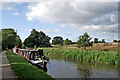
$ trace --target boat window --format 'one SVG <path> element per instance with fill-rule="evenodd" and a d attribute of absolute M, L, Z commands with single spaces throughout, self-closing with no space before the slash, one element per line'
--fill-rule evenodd
<path fill-rule="evenodd" d="M 21 50 L 20 55 L 22 55 L 22 51 Z"/>
<path fill-rule="evenodd" d="M 26 57 L 28 57 L 28 52 L 26 52 Z"/>
<path fill-rule="evenodd" d="M 33 60 L 35 59 L 34 52 L 32 51 L 30 55 L 30 59 Z"/>
<path fill-rule="evenodd" d="M 28 54 L 28 58 L 30 54 L 30 53 L 29 51 Z"/>
<path fill-rule="evenodd" d="M 22 52 L 23 57 L 24 56 L 24 52 Z"/>
<path fill-rule="evenodd" d="M 39 49 L 41 50 L 38 50 L 39 57 L 42 57 L 43 55 L 43 50 Z"/>
<path fill-rule="evenodd" d="M 25 52 L 25 57 L 27 57 L 27 52 Z"/>
<path fill-rule="evenodd" d="M 24 50 L 24 57 L 26 53 Z"/>
<path fill-rule="evenodd" d="M 25 52 L 25 58 L 27 53 L 28 52 Z"/>

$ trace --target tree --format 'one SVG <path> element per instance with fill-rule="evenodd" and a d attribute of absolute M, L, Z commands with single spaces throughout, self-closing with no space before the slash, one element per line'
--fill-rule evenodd
<path fill-rule="evenodd" d="M 16 46 L 20 48 L 22 47 L 22 42 L 19 36 L 17 34 L 16 41 Z"/>
<path fill-rule="evenodd" d="M 72 44 L 77 44 L 77 42 L 72 42 Z"/>
<path fill-rule="evenodd" d="M 66 45 L 68 45 L 72 44 L 72 41 L 67 38 L 68 39 L 64 40 L 63 44 Z"/>
<path fill-rule="evenodd" d="M 92 46 L 92 43 L 89 41 L 93 38 L 89 38 L 91 37 L 86 33 L 84 33 L 84 35 L 79 36 L 78 40 L 79 38 L 78 43 L 78 47 L 83 47 Z"/>
<path fill-rule="evenodd" d="M 105 43 L 105 39 L 102 39 L 102 43 Z"/>
<path fill-rule="evenodd" d="M 113 40 L 113 42 L 119 42 L 117 40 Z"/>
<path fill-rule="evenodd" d="M 94 38 L 94 43 L 98 43 L 98 38 Z"/>
<path fill-rule="evenodd" d="M 105 40 L 105 39 L 100 40 L 102 41 L 98 41 L 98 43 L 106 43 Z"/>
<path fill-rule="evenodd" d="M 16 46 L 21 47 L 22 45 L 21 39 L 20 38 L 14 30 L 15 29 L 8 28 L 0 30 L 2 31 L 2 49 L 11 49 Z"/>
<path fill-rule="evenodd" d="M 34 29 L 30 32 L 32 33 L 24 40 L 23 44 L 28 47 L 34 47 L 36 44 L 36 47 L 50 47 L 51 46 L 49 41 L 50 41 L 51 38 L 47 36 L 46 35 L 46 34 L 41 31 L 39 32 Z"/>
<path fill-rule="evenodd" d="M 61 36 L 57 36 L 53 38 L 52 43 L 52 44 L 57 45 L 55 44 L 63 45 L 63 38 Z"/>

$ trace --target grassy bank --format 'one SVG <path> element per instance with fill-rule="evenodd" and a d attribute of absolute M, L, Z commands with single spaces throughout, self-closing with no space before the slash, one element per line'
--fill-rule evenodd
<path fill-rule="evenodd" d="M 7 50 L 7 56 L 10 63 L 11 67 L 14 71 L 16 76 L 18 76 L 19 79 L 23 78 L 21 79 L 25 78 L 23 79 L 29 79 L 27 78 L 32 79 L 36 79 L 47 80 L 51 79 L 49 80 L 54 80 L 52 77 L 47 74 L 42 70 L 39 69 L 35 66 L 34 66 L 27 61 L 23 58 L 20 56 L 15 54 L 9 50 L 8 52 Z"/>
<path fill-rule="evenodd" d="M 92 51 L 85 50 L 75 49 L 57 49 L 53 48 L 55 49 L 49 48 L 43 48 L 45 55 L 50 56 L 60 56 L 73 59 L 77 59 L 91 62 L 97 62 L 111 64 L 117 64 L 115 65 L 120 64 L 120 56 L 118 52 L 116 51 L 97 51 L 99 50 L 94 51 L 96 50 Z"/>

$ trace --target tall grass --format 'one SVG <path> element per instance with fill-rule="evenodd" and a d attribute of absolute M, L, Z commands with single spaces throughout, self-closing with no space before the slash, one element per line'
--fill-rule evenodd
<path fill-rule="evenodd" d="M 45 54 L 45 55 L 49 56 L 53 56 L 57 55 L 58 56 L 62 56 L 68 58 L 82 60 L 92 62 L 97 62 L 109 64 L 117 64 L 115 65 L 120 64 L 120 56 L 118 52 L 116 51 L 100 51 L 96 50 L 92 51 L 85 50 L 73 49 L 56 49 L 48 48 L 44 48 L 43 50 Z"/>

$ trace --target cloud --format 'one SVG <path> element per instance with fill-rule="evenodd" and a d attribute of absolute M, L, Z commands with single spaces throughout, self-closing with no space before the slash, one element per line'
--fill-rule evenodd
<path fill-rule="evenodd" d="M 1 0 L 0 2 L 40 2 L 49 1 L 62 2 L 70 2 L 72 0 L 59 0 L 61 1 L 53 0 Z M 73 0 L 76 2 L 118 2 L 120 0 L 90 0 L 92 1 L 88 0 Z"/>
<path fill-rule="evenodd" d="M 59 32 L 60 30 L 61 29 L 56 29 L 55 32 Z"/>
<path fill-rule="evenodd" d="M 1 2 L 0 5 L 0 10 L 9 10 L 13 9 L 14 5 L 14 3 L 8 2 Z"/>
<path fill-rule="evenodd" d="M 20 5 L 18 6 L 22 5 L 23 2 L 16 2 L 18 1 L 14 2 L 11 1 L 7 2 L 3 2 L 5 1 L 1 2 L 0 3 L 0 10 L 18 10 L 15 8 L 17 4 L 17 6 Z"/>
<path fill-rule="evenodd" d="M 46 29 L 48 30 L 42 30 L 43 32 L 51 34 L 54 33 L 60 32 L 60 29 L 53 29 L 55 30 L 51 29 Z"/>
<path fill-rule="evenodd" d="M 42 3 L 37 3 L 37 4 L 33 6 L 29 6 L 29 8 L 30 12 L 26 13 L 27 18 L 28 20 L 32 20 L 36 18 L 39 19 L 43 19 L 43 18 L 51 22 L 61 23 L 65 22 L 63 23 L 85 23 L 90 20 L 96 17 L 98 17 L 106 13 L 110 13 L 109 12 L 117 10 L 117 8 L 116 4 L 110 3 L 104 3 L 106 2 L 100 3 L 93 2 L 86 3 L 72 2 L 74 3 L 68 2 L 61 2 L 63 3 L 57 2 L 40 2 Z"/>
<path fill-rule="evenodd" d="M 92 33 L 98 32 L 99 33 L 103 32 L 110 33 L 113 31 L 115 31 L 117 34 L 118 28 L 118 24 L 114 24 L 110 25 L 95 25 L 83 26 L 79 28 L 79 31 L 82 31 Z"/>
<path fill-rule="evenodd" d="M 51 1 L 49 2 L 43 2 L 37 3 L 34 5 L 29 5 L 28 8 L 29 11 L 26 14 L 27 20 L 31 21 L 35 19 L 40 20 L 42 22 L 52 23 L 59 24 L 60 27 L 71 27 L 75 28 L 79 30 L 86 30 L 86 32 L 89 28 L 91 31 L 98 30 L 99 31 L 104 30 L 102 31 L 106 30 L 108 31 L 110 29 L 112 30 L 114 28 L 110 27 L 117 24 L 117 18 L 118 14 L 117 13 L 118 7 L 118 3 L 114 2 L 81 2 L 55 2 Z M 109 29 L 108 30 L 108 25 L 109 27 Z M 117 28 L 117 26 L 114 27 Z"/>
<path fill-rule="evenodd" d="M 11 14 L 17 16 L 19 15 L 21 15 L 17 12 Z"/>
<path fill-rule="evenodd" d="M 108 33 L 106 32 L 102 32 L 104 35 Z"/>
<path fill-rule="evenodd" d="M 111 21 L 114 21 L 115 19 L 115 15 L 111 15 Z"/>
<path fill-rule="evenodd" d="M 46 33 L 56 33 L 62 31 L 59 29 L 49 29 L 45 30 L 36 30 L 38 31 L 42 31 Z M 32 31 L 32 29 L 28 29 L 25 31 L 30 32 Z"/>

